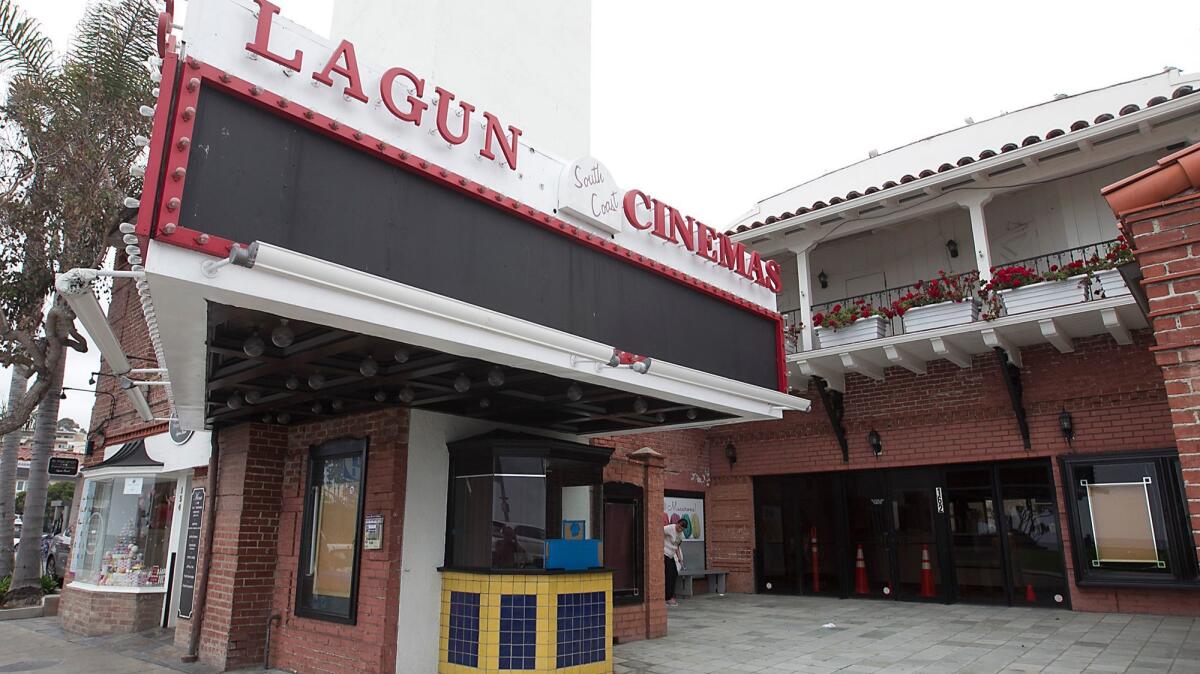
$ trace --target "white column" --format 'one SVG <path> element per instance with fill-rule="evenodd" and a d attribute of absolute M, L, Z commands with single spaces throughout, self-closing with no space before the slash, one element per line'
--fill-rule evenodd
<path fill-rule="evenodd" d="M 795 250 L 797 273 L 797 286 L 800 306 L 799 311 L 803 327 L 800 333 L 800 346 L 803 351 L 813 350 L 815 343 L 813 330 L 812 311 L 811 277 L 809 262 L 809 253 L 811 248 Z"/>
<path fill-rule="evenodd" d="M 959 202 L 963 206 L 969 210 L 971 223 L 973 246 L 975 253 L 975 259 L 981 282 L 990 281 L 991 275 L 992 259 L 988 237 L 984 209 L 985 205 L 991 200 L 991 193 L 973 195 Z"/>

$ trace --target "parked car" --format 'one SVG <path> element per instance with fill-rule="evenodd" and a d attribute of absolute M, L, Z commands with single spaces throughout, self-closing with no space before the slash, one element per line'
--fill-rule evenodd
<path fill-rule="evenodd" d="M 42 541 L 43 551 L 43 565 L 45 574 L 51 576 L 61 582 L 63 579 L 63 575 L 70 552 L 72 540 L 72 531 L 68 528 L 52 536 L 48 535 L 44 536 Z"/>

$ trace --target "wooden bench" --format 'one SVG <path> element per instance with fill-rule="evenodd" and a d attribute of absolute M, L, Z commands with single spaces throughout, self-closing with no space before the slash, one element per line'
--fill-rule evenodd
<path fill-rule="evenodd" d="M 720 595 L 724 595 L 726 590 L 726 578 L 729 572 L 711 569 L 686 569 L 679 571 L 677 583 L 677 595 L 688 597 L 693 596 L 693 582 L 696 577 L 703 577 L 707 578 L 710 590 L 714 589 Z"/>

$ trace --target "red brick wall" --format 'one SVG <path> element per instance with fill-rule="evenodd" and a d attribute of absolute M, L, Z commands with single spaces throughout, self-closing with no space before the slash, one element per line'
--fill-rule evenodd
<path fill-rule="evenodd" d="M 399 408 L 296 426 L 290 432 L 282 475 L 282 498 L 279 518 L 278 555 L 269 613 L 281 615 L 281 623 L 272 634 L 272 666 L 306 673 L 393 672 L 395 667 L 408 433 L 408 409 Z M 358 588 L 357 625 L 345 625 L 295 616 L 296 575 L 300 566 L 300 545 L 308 453 L 310 447 L 331 438 L 367 436 L 369 440 L 364 513 L 383 513 L 385 540 L 382 550 L 361 552 Z"/>
<path fill-rule="evenodd" d="M 64 630 L 86 636 L 95 636 L 138 632 L 158 626 L 161 617 L 164 593 L 136 593 L 95 592 L 73 588 L 68 584 L 63 590 L 60 600 L 59 615 Z"/>
<path fill-rule="evenodd" d="M 917 375 L 900 368 L 888 368 L 884 382 L 848 373 L 844 420 L 850 447 L 850 463 L 846 465 L 815 390 L 805 394 L 813 403 L 810 413 L 788 413 L 783 420 L 716 427 L 706 435 L 711 482 L 706 491 L 709 565 L 730 571 L 729 591 L 754 592 L 753 559 L 755 544 L 752 475 L 819 472 L 1056 456 L 1069 451 L 1057 421 L 1063 408 L 1072 414 L 1076 433 L 1074 452 L 1101 452 L 1174 447 L 1166 388 L 1150 350 L 1150 332 L 1135 333 L 1133 345 L 1121 346 L 1106 335 L 1075 340 L 1075 353 L 1061 354 L 1049 344 L 1022 349 L 1024 402 L 1031 430 L 1032 450 L 1024 450 L 996 356 L 979 355 L 967 370 L 943 360 L 929 362 L 927 375 Z M 1145 590 L 1081 590 L 1071 581 L 1073 606 L 1086 610 L 1134 610 L 1161 600 L 1161 594 Z M 876 460 L 865 438 L 873 428 L 882 435 L 884 451 Z M 737 448 L 737 463 L 731 468 L 724 457 L 724 446 L 731 440 Z M 668 475 L 692 470 L 688 464 L 673 465 L 674 456 L 668 458 Z M 1059 488 L 1062 532 L 1067 539 L 1065 508 Z M 1194 607 L 1184 602 L 1181 612 L 1200 613 L 1200 599 Z M 1069 575 L 1069 539 L 1065 541 Z"/>
<path fill-rule="evenodd" d="M 616 642 L 620 643 L 661 636 L 667 634 L 667 610 L 665 604 L 665 580 L 663 564 L 663 549 L 661 504 L 663 499 L 663 459 L 655 458 L 641 461 L 630 458 L 628 453 L 649 445 L 643 444 L 630 450 L 635 442 L 630 439 L 622 441 L 622 448 L 616 451 L 604 471 L 604 481 L 609 482 L 624 482 L 642 486 L 645 507 L 643 559 L 644 595 L 640 603 L 614 606 L 613 633 Z"/>
<path fill-rule="evenodd" d="M 1155 338 L 1154 355 L 1161 369 L 1169 404 L 1171 424 L 1186 485 L 1194 540 L 1200 548 L 1200 194 L 1190 194 L 1123 217 L 1122 228 L 1132 239 L 1137 259 L 1142 269 Z M 1161 603 L 1150 604 L 1149 609 L 1192 614 L 1200 613 L 1200 598 L 1191 593 L 1163 592 L 1155 596 Z M 1142 604 L 1130 609 L 1122 599 L 1124 610 L 1142 610 Z"/>
<path fill-rule="evenodd" d="M 201 661 L 226 669 L 262 663 L 267 621 L 270 615 L 274 583 L 281 497 L 281 479 L 288 446 L 286 428 L 261 424 L 245 424 L 219 431 L 219 456 L 214 536 L 200 644 Z"/>

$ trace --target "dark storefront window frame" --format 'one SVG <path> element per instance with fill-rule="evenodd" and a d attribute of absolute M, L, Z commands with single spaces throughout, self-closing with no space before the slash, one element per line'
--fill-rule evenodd
<path fill-rule="evenodd" d="M 617 588 L 615 581 L 616 575 L 614 572 L 613 601 L 614 605 L 639 604 L 643 602 L 645 593 L 645 574 L 644 570 L 645 550 L 645 531 L 646 517 L 644 491 L 640 486 L 631 483 L 619 482 L 605 482 L 604 487 L 604 498 L 605 510 L 608 503 L 630 506 L 634 509 L 634 522 L 632 544 L 632 555 L 634 562 L 633 575 L 635 582 L 633 588 Z M 611 567 L 606 548 L 605 566 Z"/>
<path fill-rule="evenodd" d="M 297 579 L 295 615 L 318 620 L 354 625 L 357 619 L 357 601 L 361 556 L 361 542 L 365 504 L 367 460 L 369 443 L 367 437 L 357 438 L 349 437 L 329 440 L 311 447 L 307 456 L 303 518 L 301 530 L 301 546 Z M 314 521 L 314 490 L 320 486 L 318 468 L 327 461 L 355 457 L 360 459 L 358 498 L 354 537 L 349 596 L 345 612 L 336 612 L 311 607 L 313 575 L 305 574 L 305 562 L 311 558 Z"/>
<path fill-rule="evenodd" d="M 498 431 L 448 444 L 450 463 L 448 475 L 446 531 L 443 570 L 505 574 L 543 574 L 560 572 L 544 568 L 545 558 L 539 565 L 522 567 L 497 566 L 491 558 L 486 565 L 457 562 L 455 544 L 466 546 L 473 542 L 456 535 L 457 479 L 492 477 L 488 484 L 487 501 L 494 505 L 497 479 L 512 477 L 523 478 L 542 478 L 542 496 L 544 505 L 553 467 L 574 464 L 586 465 L 596 470 L 595 490 L 590 499 L 597 517 L 593 517 L 593 531 L 587 532 L 587 538 L 603 539 L 603 470 L 613 452 L 611 448 L 582 444 L 548 437 L 502 431 Z M 512 473 L 512 462 L 520 462 L 526 459 L 542 459 L 540 476 L 523 463 L 519 473 Z M 558 522 L 551 531 L 549 522 L 543 522 L 543 541 L 562 537 Z M 489 551 L 491 547 L 491 527 L 485 527 L 489 534 Z M 470 536 L 479 536 L 478 530 L 471 530 Z"/>
<path fill-rule="evenodd" d="M 1077 587 L 1093 586 L 1130 587 L 1136 586 L 1200 588 L 1200 580 L 1197 576 L 1197 560 L 1189 523 L 1190 519 L 1185 489 L 1177 452 L 1171 449 L 1094 455 L 1074 454 L 1059 456 L 1072 543 L 1071 547 Z M 1081 477 L 1090 468 L 1097 466 L 1150 464 L 1153 473 L 1146 484 L 1153 485 L 1154 493 L 1149 509 L 1153 518 L 1156 506 L 1166 540 L 1166 572 L 1098 568 L 1092 564 L 1086 543 L 1091 524 L 1085 523 L 1077 503 Z"/>

